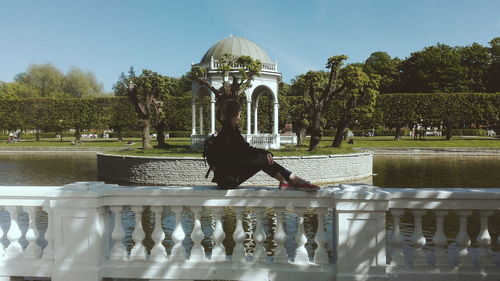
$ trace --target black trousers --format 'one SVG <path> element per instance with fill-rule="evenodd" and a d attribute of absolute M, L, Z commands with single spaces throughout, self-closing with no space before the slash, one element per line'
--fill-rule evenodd
<path fill-rule="evenodd" d="M 288 180 L 291 174 L 291 172 L 274 161 L 272 165 L 268 163 L 267 154 L 259 153 L 258 154 L 254 154 L 243 157 L 237 164 L 234 172 L 227 176 L 231 177 L 227 180 L 222 180 L 222 182 L 217 182 L 218 186 L 224 189 L 228 189 L 235 188 L 243 183 L 254 175 L 260 171 L 263 171 L 271 177 L 275 177 L 278 173 Z"/>

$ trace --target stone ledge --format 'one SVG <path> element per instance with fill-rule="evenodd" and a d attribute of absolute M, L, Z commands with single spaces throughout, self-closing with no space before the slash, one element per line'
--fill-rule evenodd
<path fill-rule="evenodd" d="M 149 157 L 114 155 L 102 153 L 97 153 L 97 165 L 98 177 L 103 180 L 125 184 L 174 185 L 186 186 L 199 185 L 214 185 L 211 181 L 213 174 L 212 172 L 207 180 L 204 176 L 208 169 L 202 157 Z M 276 157 L 275 160 L 281 165 L 298 175 L 307 179 L 316 184 L 329 184 L 352 181 L 371 183 L 373 155 L 370 151 L 361 153 L 340 155 L 327 155 L 292 157 Z M 277 185 L 277 181 L 261 171 L 260 172 L 243 184 L 248 186 Z"/>

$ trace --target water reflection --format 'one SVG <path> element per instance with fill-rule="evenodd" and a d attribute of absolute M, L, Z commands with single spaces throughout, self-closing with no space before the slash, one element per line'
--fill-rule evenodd
<path fill-rule="evenodd" d="M 52 186 L 62 185 L 78 181 L 97 181 L 96 157 L 96 153 L 72 153 L 61 152 L 39 153 L 31 153 L 17 152 L 15 153 L 0 153 L 0 181 L 1 185 L 11 186 L 20 185 L 54 185 Z"/>
<path fill-rule="evenodd" d="M 373 178 L 374 186 L 387 187 L 412 188 L 498 188 L 500 181 L 500 156 L 453 156 L 441 155 L 437 156 L 433 155 L 375 155 L 373 164 L 375 176 Z"/>

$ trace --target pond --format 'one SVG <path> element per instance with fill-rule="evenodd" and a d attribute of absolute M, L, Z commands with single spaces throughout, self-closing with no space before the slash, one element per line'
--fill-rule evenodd
<path fill-rule="evenodd" d="M 420 188 L 424 187 L 431 188 L 464 188 L 468 187 L 483 188 L 499 187 L 500 179 L 500 156 L 490 156 L 406 155 L 374 155 L 374 171 L 373 184 L 382 187 Z M 96 158 L 95 153 L 63 153 L 59 152 L 45 153 L 23 153 L 0 153 L 0 185 L 61 185 L 77 181 L 97 181 L 96 170 Z"/>

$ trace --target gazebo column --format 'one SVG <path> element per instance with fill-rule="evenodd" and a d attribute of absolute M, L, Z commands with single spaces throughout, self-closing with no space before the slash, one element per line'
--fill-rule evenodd
<path fill-rule="evenodd" d="M 193 96 L 192 103 L 192 135 L 196 135 L 196 104 L 195 99 Z"/>
<path fill-rule="evenodd" d="M 274 119 L 273 130 L 273 134 L 278 134 L 278 122 L 279 124 L 278 115 L 278 111 L 279 107 L 278 106 L 278 102 L 275 102 L 274 105 Z"/>
<path fill-rule="evenodd" d="M 254 107 L 254 134 L 258 134 L 259 133 L 258 128 L 258 101 L 256 101 L 256 103 Z"/>
<path fill-rule="evenodd" d="M 202 100 L 200 100 L 199 113 L 199 118 L 200 126 L 199 131 L 202 136 L 203 132 L 203 104 Z"/>
<path fill-rule="evenodd" d="M 249 100 L 247 100 L 247 121 L 246 119 L 247 123 L 247 134 L 252 134 L 251 129 L 251 101 Z"/>
<path fill-rule="evenodd" d="M 215 99 L 214 101 L 212 97 L 211 104 L 211 134 L 214 134 L 215 132 L 215 122 L 216 124 L 215 119 Z"/>

